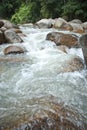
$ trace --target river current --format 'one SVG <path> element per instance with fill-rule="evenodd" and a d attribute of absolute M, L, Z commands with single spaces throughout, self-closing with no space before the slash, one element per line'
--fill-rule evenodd
<path fill-rule="evenodd" d="M 20 28 L 26 36 L 21 36 L 24 41 L 22 44 L 16 43 L 13 45 L 18 45 L 24 47 L 27 51 L 23 54 L 4 56 L 3 51 L 4 48 L 8 46 L 8 44 L 0 45 L 0 57 L 14 58 L 20 58 L 24 61 L 20 62 L 0 62 L 0 128 L 3 130 L 5 125 L 9 124 L 14 120 L 18 120 L 22 115 L 28 113 L 30 117 L 37 109 L 42 108 L 46 110 L 47 109 L 51 109 L 43 103 L 40 102 L 44 102 L 48 100 L 52 100 L 51 97 L 55 97 L 56 102 L 61 103 L 62 103 L 66 106 L 70 106 L 68 107 L 73 108 L 76 110 L 85 117 L 85 122 L 87 122 L 87 71 L 84 69 L 80 71 L 62 73 L 61 68 L 66 64 L 66 60 L 72 57 L 77 56 L 81 57 L 84 62 L 84 60 L 82 50 L 81 48 L 73 48 L 68 50 L 67 54 L 66 54 L 59 50 L 53 42 L 45 40 L 48 33 L 56 30 L 50 29 L 38 29 L 30 28 L 25 26 L 21 26 Z M 63 32 L 66 33 L 70 33 L 68 32 Z"/>

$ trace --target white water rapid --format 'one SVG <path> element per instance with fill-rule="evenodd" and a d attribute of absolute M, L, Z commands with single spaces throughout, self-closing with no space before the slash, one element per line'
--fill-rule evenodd
<path fill-rule="evenodd" d="M 56 30 L 50 29 L 37 29 L 26 27 L 20 26 L 21 29 L 26 36 L 26 37 L 21 36 L 24 41 L 24 42 L 20 44 L 18 43 L 14 43 L 20 46 L 22 46 L 27 50 L 24 54 L 10 55 L 6 57 L 10 57 L 21 58 L 24 60 L 21 62 L 0 62 L 0 125 L 2 130 L 6 120 L 6 123 L 11 122 L 13 119 L 13 115 L 15 120 L 19 118 L 22 114 L 27 113 L 31 115 L 31 110 L 32 112 L 38 108 L 42 108 L 46 109 L 47 107 L 44 105 L 41 106 L 41 103 L 39 103 L 39 99 L 43 97 L 46 97 L 50 95 L 56 97 L 57 102 L 63 102 L 66 107 L 67 105 L 75 109 L 80 113 L 87 119 L 87 73 L 85 69 L 81 71 L 69 72 L 62 73 L 63 69 L 63 68 L 67 66 L 66 61 L 71 58 L 78 56 L 82 58 L 83 59 L 82 49 L 69 49 L 67 53 L 69 54 L 67 54 L 58 49 L 54 43 L 50 41 L 46 41 L 46 35 L 50 32 Z M 0 45 L 0 56 L 5 57 L 3 53 L 3 49 L 9 45 L 5 44 L 7 45 Z M 68 33 L 70 32 L 66 32 L 64 33 Z M 84 121 L 87 122 L 87 120 Z"/>

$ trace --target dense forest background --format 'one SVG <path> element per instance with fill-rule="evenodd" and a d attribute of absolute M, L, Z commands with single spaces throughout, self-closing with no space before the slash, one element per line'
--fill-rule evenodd
<path fill-rule="evenodd" d="M 67 20 L 77 19 L 77 18 L 83 21 L 87 21 L 87 0 L 0 0 L 0 18 L 10 19 L 13 22 L 18 23 L 35 22 L 38 20 L 42 19 L 43 18 L 55 18 L 62 17 L 66 19 Z"/>

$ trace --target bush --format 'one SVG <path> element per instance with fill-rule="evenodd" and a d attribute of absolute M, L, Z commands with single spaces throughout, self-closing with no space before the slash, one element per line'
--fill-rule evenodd
<path fill-rule="evenodd" d="M 12 16 L 11 21 L 15 23 L 23 23 L 30 22 L 34 22 L 38 20 L 38 16 L 40 15 L 39 12 L 38 8 L 35 2 L 31 2 L 33 3 L 30 3 L 26 5 L 27 4 L 22 4 L 18 11 L 16 11 L 16 13 Z M 40 17 L 39 16 L 39 18 L 40 18 Z"/>

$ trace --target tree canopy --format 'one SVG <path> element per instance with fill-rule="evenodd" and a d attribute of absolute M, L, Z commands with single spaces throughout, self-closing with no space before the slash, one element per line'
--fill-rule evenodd
<path fill-rule="evenodd" d="M 86 12 L 87 6 L 87 0 L 81 1 L 83 0 L 60 0 L 62 1 L 58 0 L 1 0 L 0 3 L 0 17 L 2 18 L 11 19 L 13 22 L 18 23 L 32 22 L 36 22 L 38 20 L 42 18 L 54 18 L 63 17 L 68 19 L 66 20 L 71 20 L 77 18 L 83 21 L 86 21 L 87 19 L 87 10 Z"/>

